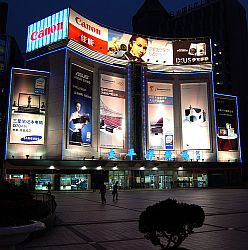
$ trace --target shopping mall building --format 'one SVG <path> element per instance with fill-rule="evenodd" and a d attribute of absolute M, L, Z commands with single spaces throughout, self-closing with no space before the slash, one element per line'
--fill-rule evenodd
<path fill-rule="evenodd" d="M 48 182 L 52 183 L 53 190 L 87 190 L 97 188 L 103 180 L 111 188 L 114 182 L 118 180 L 121 189 L 140 188 L 168 189 L 176 187 L 201 187 L 231 185 L 239 182 L 242 176 L 237 101 L 235 96 L 220 95 L 214 92 L 212 81 L 212 67 L 211 42 L 210 38 L 178 39 L 160 39 L 118 32 L 93 22 L 71 9 L 66 9 L 33 24 L 28 27 L 26 62 L 25 69 L 12 68 L 10 96 L 9 94 L 8 134 L 6 143 L 5 170 L 6 179 L 14 183 L 27 182 L 37 190 L 45 190 Z"/>

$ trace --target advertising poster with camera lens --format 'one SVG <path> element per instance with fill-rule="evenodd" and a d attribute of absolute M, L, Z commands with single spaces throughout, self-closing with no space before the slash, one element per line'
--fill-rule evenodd
<path fill-rule="evenodd" d="M 181 106 L 182 126 L 182 130 L 183 150 L 193 149 L 196 150 L 200 150 L 200 149 L 204 150 L 210 149 L 210 139 L 209 118 L 209 114 L 207 88 L 207 83 L 181 83 Z"/>
<path fill-rule="evenodd" d="M 217 138 L 218 146 L 218 151 L 235 151 L 239 150 L 238 139 L 238 125 L 237 112 L 236 97 L 230 97 L 216 95 L 215 101 L 216 115 Z"/>
<path fill-rule="evenodd" d="M 15 72 L 13 75 L 12 86 L 11 112 L 10 143 L 25 144 L 37 145 L 45 143 L 45 126 L 46 104 L 46 97 L 45 97 L 47 81 L 47 77 L 43 75 L 36 75 L 32 72 L 28 73 L 19 73 Z"/>
<path fill-rule="evenodd" d="M 101 80 L 100 85 L 101 83 L 100 96 L 100 146 L 107 148 L 124 148 L 125 139 L 125 105 L 126 101 L 125 84 L 125 78 L 105 74 L 101 74 Z"/>
<path fill-rule="evenodd" d="M 80 65 L 71 64 L 71 81 L 69 111 L 69 144 L 77 146 L 90 146 L 92 141 L 92 90 L 93 76 L 93 72 L 85 68 L 78 66 Z"/>

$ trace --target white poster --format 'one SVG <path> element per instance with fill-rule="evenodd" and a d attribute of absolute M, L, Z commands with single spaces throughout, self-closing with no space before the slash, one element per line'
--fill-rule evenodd
<path fill-rule="evenodd" d="M 186 83 L 181 85 L 181 103 L 182 125 L 182 130 L 183 150 L 192 149 L 210 149 L 210 143 L 209 120 L 208 95 L 207 94 L 207 83 Z"/>
<path fill-rule="evenodd" d="M 148 132 L 149 148 L 159 149 L 164 150 L 174 150 L 174 124 L 173 101 L 173 85 L 168 83 L 164 83 L 148 82 Z"/>
<path fill-rule="evenodd" d="M 101 79 L 100 112 L 100 146 L 108 148 L 124 148 L 125 128 L 125 79 L 123 78 L 113 76 L 104 74 L 101 74 Z"/>

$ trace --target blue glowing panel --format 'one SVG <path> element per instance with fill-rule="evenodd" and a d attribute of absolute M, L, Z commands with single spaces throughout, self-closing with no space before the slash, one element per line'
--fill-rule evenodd
<path fill-rule="evenodd" d="M 30 52 L 34 50 L 38 49 L 42 47 L 58 41 L 64 39 L 68 37 L 68 31 L 69 13 L 69 9 L 65 9 L 63 10 L 50 16 L 30 25 L 28 28 L 27 43 L 27 47 L 26 52 Z"/>

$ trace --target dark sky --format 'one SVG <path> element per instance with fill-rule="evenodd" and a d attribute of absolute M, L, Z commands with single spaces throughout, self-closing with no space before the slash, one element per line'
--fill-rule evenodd
<path fill-rule="evenodd" d="M 110 27 L 124 31 L 131 32 L 132 28 L 131 23 L 132 17 L 143 4 L 144 0 L 69 0 L 42 0 L 38 1 L 32 0 L 3 0 L 3 2 L 7 2 L 9 6 L 7 29 L 7 33 L 15 37 L 22 51 L 24 52 L 26 48 L 26 42 L 27 26 L 52 14 L 67 7 L 72 7 L 75 11 L 92 20 Z M 198 0 L 159 0 L 168 12 L 175 11 L 195 2 Z M 240 0 L 243 6 L 248 10 L 248 0 Z"/>

